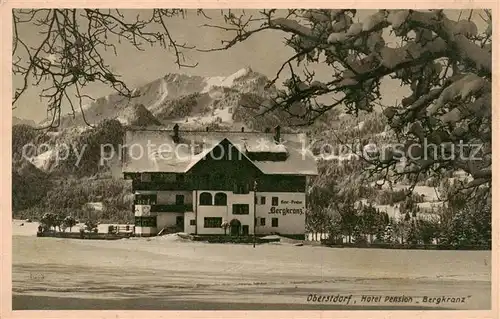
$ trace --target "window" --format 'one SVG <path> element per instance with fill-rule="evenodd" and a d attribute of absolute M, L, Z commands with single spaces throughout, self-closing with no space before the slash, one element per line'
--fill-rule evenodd
<path fill-rule="evenodd" d="M 184 217 L 182 216 L 176 216 L 176 225 L 179 226 L 183 226 L 184 222 Z"/>
<path fill-rule="evenodd" d="M 220 228 L 222 224 L 222 217 L 205 217 L 204 220 L 204 228 Z"/>
<path fill-rule="evenodd" d="M 190 226 L 196 226 L 196 220 L 195 219 L 191 219 L 190 222 Z"/>
<path fill-rule="evenodd" d="M 212 205 L 212 195 L 210 193 L 204 192 L 200 194 L 200 200 L 199 198 L 200 205 Z"/>
<path fill-rule="evenodd" d="M 141 182 L 150 182 L 151 180 L 151 175 L 148 173 L 142 173 L 141 176 Z"/>
<path fill-rule="evenodd" d="M 156 216 L 145 216 L 144 218 L 143 216 L 142 226 L 149 227 L 156 227 L 157 225 L 157 221 Z"/>
<path fill-rule="evenodd" d="M 236 215 L 244 215 L 249 214 L 249 205 L 247 204 L 233 204 L 233 214 Z"/>
<path fill-rule="evenodd" d="M 157 201 L 157 194 L 136 194 L 135 197 L 134 203 L 137 205 L 156 205 Z"/>
<path fill-rule="evenodd" d="M 233 192 L 236 194 L 248 194 L 249 192 L 248 185 L 245 183 L 241 183 L 241 182 L 239 183 L 235 183 Z"/>
<path fill-rule="evenodd" d="M 184 203 L 184 195 L 176 195 L 176 205 L 183 205 Z"/>
<path fill-rule="evenodd" d="M 278 206 L 278 201 L 279 201 L 278 197 L 272 197 L 272 206 Z"/>
<path fill-rule="evenodd" d="M 272 227 L 278 227 L 278 218 L 272 218 Z"/>
<path fill-rule="evenodd" d="M 261 205 L 265 205 L 266 203 L 266 197 L 264 196 L 263 195 L 260 199 L 260 203 Z"/>
<path fill-rule="evenodd" d="M 249 226 L 247 225 L 242 225 L 242 235 L 244 235 L 244 236 L 249 234 Z"/>
<path fill-rule="evenodd" d="M 155 227 L 157 226 L 156 221 L 156 217 L 154 216 L 136 216 L 135 219 L 135 226 L 142 227 Z"/>
<path fill-rule="evenodd" d="M 151 212 L 174 212 L 183 213 L 190 209 L 189 205 L 167 204 L 163 204 L 161 205 L 153 205 L 151 208 Z"/>
<path fill-rule="evenodd" d="M 266 218 L 260 218 L 260 226 L 265 226 Z"/>
<path fill-rule="evenodd" d="M 226 206 L 227 204 L 227 195 L 224 193 L 216 193 L 214 197 L 214 205 L 219 206 Z"/>

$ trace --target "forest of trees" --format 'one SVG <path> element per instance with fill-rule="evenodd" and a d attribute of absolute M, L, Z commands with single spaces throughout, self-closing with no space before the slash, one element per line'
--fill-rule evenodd
<path fill-rule="evenodd" d="M 89 129 L 82 134 L 74 135 L 71 144 L 77 146 L 88 145 L 78 167 L 74 165 L 75 161 L 70 156 L 67 160 L 54 163 L 48 172 L 42 171 L 25 159 L 21 158 L 22 146 L 28 143 L 49 143 L 57 144 L 57 140 L 52 142 L 46 132 L 27 127 L 13 127 L 13 151 L 12 182 L 12 197 L 13 217 L 20 218 L 40 219 L 45 213 L 52 213 L 58 216 L 85 216 L 86 211 L 85 204 L 92 202 L 104 202 L 104 212 L 94 213 L 99 219 L 116 222 L 133 221 L 132 207 L 131 184 L 122 179 L 114 179 L 110 178 L 106 167 L 100 164 L 101 154 L 100 145 L 110 143 L 116 145 L 122 143 L 124 128 L 117 120 L 107 120 L 100 123 L 94 128 Z"/>
<path fill-rule="evenodd" d="M 407 191 L 373 190 L 362 194 L 371 201 L 380 201 L 380 194 L 384 194 L 388 200 L 388 204 L 397 204 L 399 208 L 400 218 L 389 217 L 387 213 L 374 207 L 371 202 L 364 204 L 359 201 L 359 190 L 352 186 L 343 191 L 332 188 L 333 192 L 329 192 L 329 188 L 314 187 L 309 195 L 308 208 L 306 216 L 306 231 L 316 240 L 326 235 L 327 243 L 340 244 L 346 243 L 364 246 L 368 244 L 403 244 L 408 245 L 437 244 L 456 248 L 471 247 L 491 248 L 492 239 L 491 234 L 492 221 L 491 200 L 483 201 L 476 197 L 469 198 L 464 193 L 457 193 L 458 185 L 451 184 L 449 179 L 444 179 L 438 189 L 441 196 L 449 199 L 430 212 L 423 212 L 417 204 L 423 199 L 416 194 L 408 195 Z M 487 193 L 488 189 L 484 188 L 480 191 Z"/>

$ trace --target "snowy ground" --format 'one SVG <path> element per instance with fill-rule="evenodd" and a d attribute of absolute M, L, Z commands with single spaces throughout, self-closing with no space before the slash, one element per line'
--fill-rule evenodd
<path fill-rule="evenodd" d="M 35 236 L 38 228 L 38 223 L 36 222 L 29 223 L 22 220 L 13 220 L 13 235 L 28 236 Z M 98 224 L 98 233 L 108 233 L 108 225 L 120 225 L 118 224 Z M 71 232 L 75 233 L 79 233 L 79 229 L 86 226 L 82 223 L 72 226 Z M 66 229 L 65 231 L 70 233 L 70 229 Z M 97 204 L 96 202 L 91 204 Z"/>
<path fill-rule="evenodd" d="M 340 294 L 357 296 L 368 295 L 412 296 L 416 298 L 423 296 L 466 296 L 466 302 L 462 304 L 443 303 L 425 305 L 442 308 L 487 309 L 491 307 L 490 299 L 491 251 L 427 251 L 372 249 L 338 249 L 287 244 L 242 245 L 224 244 L 209 244 L 184 240 L 174 235 L 148 239 L 138 238 L 110 241 L 45 238 L 36 238 L 36 222 L 20 226 L 21 221 L 14 221 L 13 226 L 13 309 L 234 309 L 331 309 L 339 306 L 329 303 L 313 303 L 306 301 L 309 294 L 333 295 Z M 359 304 L 350 306 L 364 309 Z M 390 307 L 401 307 L 398 303 Z M 376 303 L 368 306 L 381 306 Z"/>

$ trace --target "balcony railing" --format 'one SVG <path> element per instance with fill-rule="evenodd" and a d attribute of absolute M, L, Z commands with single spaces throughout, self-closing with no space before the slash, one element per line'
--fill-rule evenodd
<path fill-rule="evenodd" d="M 133 181 L 132 186 L 134 190 L 186 190 L 190 190 L 193 188 L 192 187 L 189 183 L 185 182 L 149 182 Z"/>
<path fill-rule="evenodd" d="M 152 205 L 151 208 L 151 212 L 173 212 L 182 213 L 188 211 L 192 211 L 193 209 L 193 205 L 192 203 L 190 204 L 160 204 Z"/>

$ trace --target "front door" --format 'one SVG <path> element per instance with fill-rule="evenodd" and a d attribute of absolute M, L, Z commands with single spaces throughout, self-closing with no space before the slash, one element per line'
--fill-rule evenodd
<path fill-rule="evenodd" d="M 239 220 L 233 219 L 230 223 L 230 232 L 231 236 L 239 236 L 240 234 L 241 224 Z"/>
<path fill-rule="evenodd" d="M 247 236 L 249 233 L 249 226 L 247 225 L 243 225 L 242 228 L 242 234 L 243 236 Z"/>
<path fill-rule="evenodd" d="M 185 229 L 184 228 L 184 216 L 177 216 L 176 219 L 176 227 L 181 230 Z"/>

